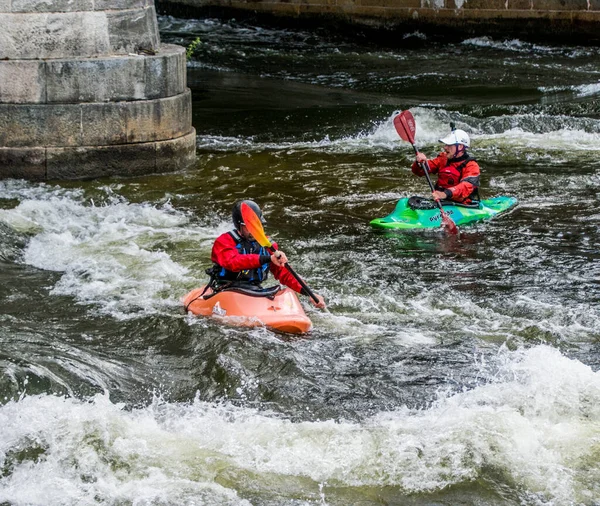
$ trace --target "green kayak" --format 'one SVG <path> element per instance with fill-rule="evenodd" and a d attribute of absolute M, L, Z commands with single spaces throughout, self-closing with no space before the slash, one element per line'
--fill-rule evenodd
<path fill-rule="evenodd" d="M 440 227 L 441 221 L 441 216 L 438 208 L 415 210 L 408 206 L 408 197 L 399 200 L 393 212 L 386 217 L 373 219 L 370 223 L 375 229 L 386 229 L 407 230 L 433 228 Z M 442 205 L 444 210 L 454 222 L 458 226 L 477 221 L 488 219 L 511 208 L 517 203 L 517 198 L 501 196 L 480 201 L 479 207 L 468 207 L 457 204 Z"/>

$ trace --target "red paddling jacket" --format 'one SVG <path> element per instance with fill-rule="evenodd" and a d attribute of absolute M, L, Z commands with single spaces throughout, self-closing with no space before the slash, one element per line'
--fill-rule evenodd
<path fill-rule="evenodd" d="M 442 191 L 446 194 L 447 199 L 452 200 L 456 202 L 468 204 L 475 200 L 479 200 L 478 188 L 480 183 L 480 168 L 477 162 L 467 154 L 455 159 L 449 161 L 445 152 L 441 152 L 436 158 L 427 161 L 430 168 L 430 173 L 438 173 L 438 179 L 435 185 L 435 190 Z M 412 166 L 412 172 L 419 176 L 424 176 L 424 171 L 416 161 Z"/>
<path fill-rule="evenodd" d="M 271 263 L 271 254 L 256 242 L 242 238 L 237 231 L 232 231 L 223 234 L 216 239 L 212 249 L 211 260 L 220 268 L 216 275 L 216 280 L 227 281 L 239 281 L 258 285 L 267 279 L 270 270 L 274 277 L 283 284 L 299 293 L 304 293 L 302 287 L 289 271 L 285 267 L 281 267 Z M 274 248 L 278 248 L 276 243 L 272 243 Z"/>

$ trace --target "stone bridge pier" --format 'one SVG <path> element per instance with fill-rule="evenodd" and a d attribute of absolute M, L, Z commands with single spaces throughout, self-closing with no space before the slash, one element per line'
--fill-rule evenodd
<path fill-rule="evenodd" d="M 160 44 L 154 0 L 0 0 L 0 178 L 24 178 L 32 180 L 79 179 L 118 175 L 131 176 L 179 170 L 189 166 L 195 162 L 195 131 L 191 123 L 191 95 L 186 83 L 186 60 L 184 47 Z"/>

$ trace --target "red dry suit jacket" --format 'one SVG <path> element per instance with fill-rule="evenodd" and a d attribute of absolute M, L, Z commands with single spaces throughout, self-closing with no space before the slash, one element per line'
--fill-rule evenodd
<path fill-rule="evenodd" d="M 429 173 L 438 173 L 438 179 L 435 185 L 435 189 L 446 193 L 447 199 L 466 204 L 470 203 L 473 199 L 478 200 L 478 189 L 480 182 L 480 168 L 477 162 L 466 154 L 456 159 L 449 161 L 446 153 L 442 152 L 435 158 L 428 161 L 430 169 Z M 412 166 L 412 172 L 419 176 L 424 176 L 424 171 L 416 161 Z"/>
<path fill-rule="evenodd" d="M 285 267 L 280 267 L 270 262 L 270 254 L 255 241 L 244 241 L 242 238 L 242 243 L 236 241 L 230 232 L 223 234 L 216 239 L 212 249 L 211 260 L 228 271 L 233 273 L 237 273 L 248 270 L 259 270 L 268 263 L 269 270 L 279 282 L 299 293 L 304 293 L 301 285 Z M 238 246 L 243 243 L 246 251 L 256 251 L 256 253 L 252 252 L 241 252 Z M 277 243 L 272 243 L 274 249 L 277 249 Z"/>

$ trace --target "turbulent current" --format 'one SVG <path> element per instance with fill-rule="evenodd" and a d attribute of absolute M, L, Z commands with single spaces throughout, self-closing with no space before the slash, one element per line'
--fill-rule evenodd
<path fill-rule="evenodd" d="M 349 505 L 600 505 L 600 49 L 480 38 L 445 45 L 410 32 L 394 47 L 313 31 L 255 26 L 248 22 L 160 17 L 161 40 L 188 46 L 199 37 L 188 65 L 198 157 L 196 166 L 180 173 L 129 179 L 36 183 L 19 180 L 0 180 L 0 505 L 253 505 L 260 506 Z M 183 313 L 181 296 L 206 282 L 213 240 L 231 227 L 231 207 L 238 198 L 254 198 L 265 211 L 267 231 L 286 253 L 293 267 L 328 304 L 329 312 L 318 311 L 301 297 L 315 330 L 296 340 L 262 328 L 231 327 Z M 368 221 L 389 214 L 399 198 L 429 193 L 425 180 L 411 175 L 412 147 L 398 138 L 392 123 L 394 112 L 409 109 L 416 118 L 416 146 L 433 158 L 452 122 L 472 135 L 472 153 L 482 168 L 482 197 L 506 195 L 519 199 L 513 211 L 461 229 L 459 239 L 435 230 L 425 233 L 375 233 Z"/>

